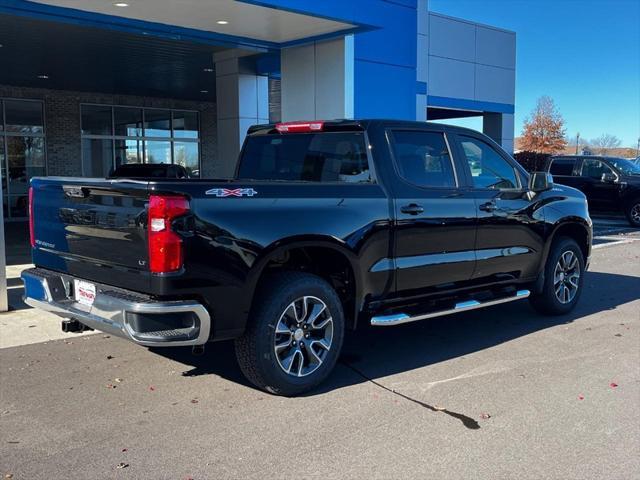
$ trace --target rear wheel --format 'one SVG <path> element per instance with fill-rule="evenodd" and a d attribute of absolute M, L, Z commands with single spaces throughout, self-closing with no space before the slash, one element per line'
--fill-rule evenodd
<path fill-rule="evenodd" d="M 236 353 L 240 367 L 247 379 L 259 388 L 278 395 L 296 395 L 311 389 L 323 381 L 333 369 L 340 353 L 344 334 L 344 315 L 339 297 L 328 283 L 315 275 L 297 272 L 280 273 L 270 279 L 258 294 L 246 332 L 235 343 Z"/>
<path fill-rule="evenodd" d="M 541 292 L 530 297 L 532 305 L 540 312 L 549 315 L 559 315 L 569 313 L 576 305 L 581 294 L 584 277 L 584 260 L 582 252 L 578 245 L 572 238 L 562 237 L 555 241 L 551 248 L 544 271 L 544 284 Z"/>
<path fill-rule="evenodd" d="M 640 197 L 630 202 L 626 210 L 626 214 L 630 224 L 636 227 L 640 227 Z"/>

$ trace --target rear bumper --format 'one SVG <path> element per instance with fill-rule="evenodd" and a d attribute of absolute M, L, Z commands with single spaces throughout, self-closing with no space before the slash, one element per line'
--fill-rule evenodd
<path fill-rule="evenodd" d="M 24 302 L 29 305 L 55 314 L 64 318 L 73 318 L 93 329 L 131 340 L 138 344 L 148 346 L 177 346 L 200 345 L 208 342 L 211 329 L 210 315 L 204 306 L 194 301 L 158 301 L 142 294 L 96 283 L 96 292 L 95 299 L 91 307 L 75 302 L 73 291 L 74 277 L 42 268 L 34 268 L 23 271 L 21 276 L 25 286 Z"/>

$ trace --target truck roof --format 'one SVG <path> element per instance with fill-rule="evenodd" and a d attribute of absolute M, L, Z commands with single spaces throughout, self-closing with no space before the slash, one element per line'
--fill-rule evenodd
<path fill-rule="evenodd" d="M 352 131 L 365 130 L 374 125 L 378 125 L 394 127 L 417 128 L 423 128 L 426 126 L 431 129 L 443 131 L 456 131 L 460 133 L 477 133 L 474 129 L 439 123 L 415 121 L 391 119 L 374 119 L 342 119 L 299 121 L 274 123 L 254 125 L 248 129 L 248 135 L 272 134 L 277 133 L 287 133 L 282 127 L 294 127 L 288 132 L 310 132 L 333 131 Z"/>

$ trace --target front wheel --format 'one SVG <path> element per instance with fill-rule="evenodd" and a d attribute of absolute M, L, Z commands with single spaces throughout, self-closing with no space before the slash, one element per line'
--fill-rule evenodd
<path fill-rule="evenodd" d="M 640 198 L 637 198 L 631 201 L 626 210 L 626 215 L 630 224 L 636 227 L 640 227 Z"/>
<path fill-rule="evenodd" d="M 245 334 L 235 341 L 236 353 L 241 370 L 249 381 L 259 388 L 275 394 L 289 396 L 299 394 L 314 388 L 326 378 L 335 366 L 341 349 L 344 335 L 344 316 L 340 300 L 334 289 L 324 280 L 314 275 L 298 272 L 285 272 L 272 277 L 258 293 Z"/>
<path fill-rule="evenodd" d="M 562 237 L 554 241 L 548 256 L 544 271 L 544 283 L 541 292 L 530 297 L 531 304 L 541 313 L 549 315 L 560 315 L 568 313 L 575 307 L 581 294 L 584 277 L 584 260 L 582 252 L 577 243 L 572 238 Z"/>

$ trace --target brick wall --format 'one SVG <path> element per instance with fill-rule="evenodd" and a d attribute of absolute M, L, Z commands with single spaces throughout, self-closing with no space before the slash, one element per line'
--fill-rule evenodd
<path fill-rule="evenodd" d="M 81 171 L 80 104 L 84 103 L 193 110 L 200 111 L 200 152 L 203 177 L 215 177 L 217 172 L 216 163 L 217 148 L 216 111 L 216 104 L 211 102 L 199 102 L 171 99 L 56 90 L 17 87 L 0 85 L 0 97 L 44 100 L 47 165 L 49 175 L 80 176 Z"/>

